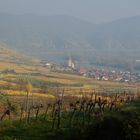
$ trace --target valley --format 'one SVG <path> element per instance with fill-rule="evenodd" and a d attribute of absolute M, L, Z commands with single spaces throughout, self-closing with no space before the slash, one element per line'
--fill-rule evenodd
<path fill-rule="evenodd" d="M 111 67 L 121 69 L 130 70 L 134 69 L 138 71 L 139 69 L 139 63 L 135 62 L 139 59 L 139 43 L 140 45 L 139 39 L 140 30 L 139 28 L 140 18 L 139 16 L 127 18 L 122 19 L 111 22 L 104 24 L 96 24 L 92 23 L 70 16 L 47 16 L 25 15 L 0 14 L 0 20 L 1 18 L 0 27 L 0 43 L 6 45 L 9 49 L 13 49 L 42 60 L 58 62 L 64 63 L 70 55 L 77 61 L 82 65 L 85 65 L 95 67 L 101 66 L 106 67 Z"/>
<path fill-rule="evenodd" d="M 91 139 L 100 140 L 106 139 L 109 140 L 139 140 L 140 136 L 140 76 L 139 72 L 140 68 L 140 47 L 139 49 L 140 42 L 139 38 L 140 32 L 139 23 L 140 25 L 140 16 L 132 17 L 101 24 L 96 24 L 70 16 L 61 15 L 53 16 L 26 15 L 0 14 L 0 102 L 0 140 L 57 140 L 93 140 Z"/>

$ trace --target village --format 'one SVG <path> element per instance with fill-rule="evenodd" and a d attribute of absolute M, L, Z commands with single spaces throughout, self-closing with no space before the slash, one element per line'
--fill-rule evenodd
<path fill-rule="evenodd" d="M 89 68 L 81 66 L 79 66 L 78 62 L 73 61 L 71 57 L 72 56 L 70 56 L 67 62 L 68 63 L 63 64 L 53 63 L 42 63 L 44 67 L 48 68 L 50 71 L 57 72 L 72 74 L 79 75 L 97 80 L 109 81 L 118 82 L 124 82 L 132 84 L 139 83 L 140 81 L 140 74 L 138 73 L 128 71 L 120 70 L 111 70 L 105 69 Z"/>

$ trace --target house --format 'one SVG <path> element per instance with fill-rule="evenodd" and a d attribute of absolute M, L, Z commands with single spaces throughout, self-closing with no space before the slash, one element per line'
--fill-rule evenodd
<path fill-rule="evenodd" d="M 50 69 L 52 68 L 52 64 L 50 63 L 46 63 L 45 66 L 46 67 Z"/>
<path fill-rule="evenodd" d="M 79 73 L 81 74 L 85 74 L 89 71 L 85 68 L 80 68 Z"/>
<path fill-rule="evenodd" d="M 109 80 L 109 77 L 108 76 L 104 76 L 103 75 L 102 80 L 107 81 Z"/>

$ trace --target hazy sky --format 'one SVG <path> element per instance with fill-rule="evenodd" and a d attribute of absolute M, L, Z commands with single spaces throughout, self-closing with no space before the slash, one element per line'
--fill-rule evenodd
<path fill-rule="evenodd" d="M 129 17 L 133 16 L 140 15 L 140 0 L 0 0 L 0 12 L 3 13 L 12 13 L 19 14 L 32 13 L 42 15 L 69 15 L 77 17 L 97 23 L 112 21 L 113 20 L 124 17 Z"/>

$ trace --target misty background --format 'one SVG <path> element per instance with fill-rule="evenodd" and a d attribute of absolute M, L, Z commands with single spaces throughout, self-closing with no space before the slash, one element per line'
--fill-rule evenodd
<path fill-rule="evenodd" d="M 70 54 L 73 59 L 77 61 L 82 65 L 87 65 L 120 68 L 132 70 L 134 68 L 138 70 L 140 69 L 140 65 L 135 63 L 140 57 L 140 1 L 136 0 L 91 0 L 22 0 L 0 0 L 0 46 L 5 46 L 11 49 L 15 49 L 26 54 L 48 61 L 65 62 Z"/>
<path fill-rule="evenodd" d="M 68 15 L 77 17 L 86 20 L 91 21 L 95 23 L 99 23 L 112 21 L 120 18 L 129 17 L 135 16 L 140 14 L 140 1 L 138 0 L 85 0 L 36 0 L 0 0 L 0 12 L 3 13 L 23 14 L 32 14 L 48 16 L 49 15 Z"/>

